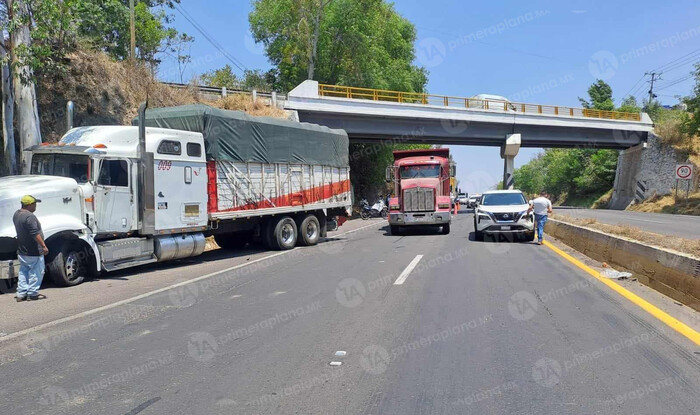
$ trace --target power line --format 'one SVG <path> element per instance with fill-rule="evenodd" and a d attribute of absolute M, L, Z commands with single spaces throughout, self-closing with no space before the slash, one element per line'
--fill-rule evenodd
<path fill-rule="evenodd" d="M 689 75 L 684 77 L 683 77 L 670 82 L 670 83 L 665 84 L 661 87 L 657 90 L 660 91 L 683 82 L 692 78 L 693 78 L 694 75 Z"/>
<path fill-rule="evenodd" d="M 643 80 L 646 75 L 647 74 L 643 74 L 635 83 L 626 94 L 622 95 L 623 99 L 628 96 L 629 96 L 633 89 Z"/>
<path fill-rule="evenodd" d="M 697 54 L 686 59 L 671 66 L 667 67 L 662 71 L 665 72 L 663 73 L 672 71 L 681 67 L 685 66 L 690 63 L 690 64 L 699 62 L 700 57 L 700 53 Z"/>
<path fill-rule="evenodd" d="M 226 58 L 236 67 L 243 73 L 248 69 L 244 64 L 234 57 L 227 51 L 214 39 L 206 31 L 203 27 L 196 22 L 194 18 L 187 13 L 182 6 L 177 4 L 178 3 L 173 3 L 174 6 L 180 13 L 200 34 Z"/>
<path fill-rule="evenodd" d="M 668 66 L 673 64 L 682 59 L 684 59 L 691 55 L 696 54 L 694 53 L 700 52 L 700 48 L 696 50 L 692 51 L 663 65 L 662 65 L 651 72 L 661 72 L 665 70 L 664 68 Z"/>

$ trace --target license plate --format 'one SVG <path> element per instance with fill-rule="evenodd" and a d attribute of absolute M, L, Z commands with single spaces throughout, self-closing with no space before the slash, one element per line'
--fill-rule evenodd
<path fill-rule="evenodd" d="M 511 230 L 511 226 L 501 226 L 501 230 L 507 231 Z"/>

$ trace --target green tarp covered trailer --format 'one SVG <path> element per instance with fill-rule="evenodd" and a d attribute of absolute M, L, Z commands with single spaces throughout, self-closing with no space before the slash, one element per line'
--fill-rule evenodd
<path fill-rule="evenodd" d="M 199 132 L 203 134 L 207 159 L 221 161 L 321 165 L 335 167 L 347 167 L 349 162 L 347 133 L 343 130 L 332 129 L 322 126 L 269 117 L 254 117 L 239 111 L 223 110 L 200 104 L 149 109 L 146 112 L 146 126 Z M 138 117 L 131 124 L 138 125 Z"/>

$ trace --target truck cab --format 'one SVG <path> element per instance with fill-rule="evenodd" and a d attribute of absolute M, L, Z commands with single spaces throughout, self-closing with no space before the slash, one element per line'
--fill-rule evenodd
<path fill-rule="evenodd" d="M 16 278 L 18 270 L 16 255 L 16 234 L 12 220 L 13 213 L 20 207 L 19 196 L 30 194 L 42 200 L 35 213 L 41 224 L 49 252 L 46 260 L 48 275 L 59 285 L 75 285 L 91 274 L 104 269 L 117 269 L 128 264 L 153 262 L 157 260 L 153 244 L 146 241 L 152 235 L 200 231 L 207 225 L 206 165 L 202 135 L 198 133 L 147 127 L 145 135 L 145 155 L 139 156 L 139 128 L 134 126 L 101 126 L 72 128 L 57 144 L 44 143 L 31 148 L 30 175 L 0 177 L 0 278 Z M 141 169 L 140 162 L 149 164 Z"/>
<path fill-rule="evenodd" d="M 451 218 L 451 183 L 450 178 L 455 176 L 454 166 L 449 163 L 449 149 L 445 148 L 433 149 L 394 151 L 394 164 L 386 168 L 387 181 L 394 184 L 394 196 L 390 201 L 388 220 L 392 234 L 399 234 L 403 226 L 441 226 L 443 234 L 448 234 L 450 230 Z"/>

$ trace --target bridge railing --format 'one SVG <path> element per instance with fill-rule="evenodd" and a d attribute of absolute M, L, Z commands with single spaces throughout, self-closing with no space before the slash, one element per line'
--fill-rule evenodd
<path fill-rule="evenodd" d="M 641 114 L 615 111 L 607 111 L 591 109 L 514 102 L 499 100 L 471 98 L 437 95 L 425 93 L 406 92 L 322 84 L 319 84 L 319 96 L 394 102 L 478 109 L 497 110 L 507 112 L 563 116 L 635 121 L 641 121 Z"/>

